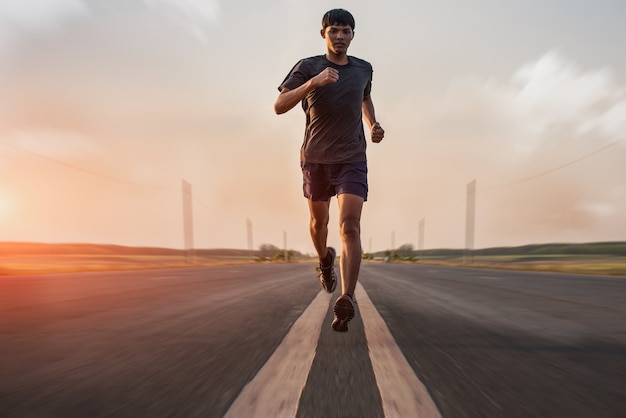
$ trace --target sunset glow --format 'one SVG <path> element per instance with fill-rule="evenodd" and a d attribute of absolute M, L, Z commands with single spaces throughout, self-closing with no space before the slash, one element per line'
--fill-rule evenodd
<path fill-rule="evenodd" d="M 324 53 L 324 43 L 319 34 L 321 17 L 335 2 L 135 0 L 110 4 L 77 0 L 1 3 L 0 17 L 0 241 L 87 242 L 181 248 L 183 244 L 182 179 L 192 184 L 195 246 L 199 248 L 247 248 L 247 218 L 253 223 L 253 247 L 266 243 L 282 246 L 285 233 L 288 247 L 312 253 L 298 158 L 305 120 L 299 108 L 278 118 L 272 108 L 281 79 L 300 58 Z M 349 54 L 369 60 L 374 67 L 373 98 L 386 135 L 385 143 L 368 145 L 370 196 L 363 213 L 362 238 L 365 252 L 409 243 L 417 247 L 419 220 L 425 221 L 425 248 L 464 247 L 466 186 L 476 180 L 476 248 L 549 242 L 617 241 L 626 239 L 626 139 L 626 56 L 621 52 L 626 33 L 626 3 L 603 0 L 585 5 L 566 1 L 509 3 L 489 1 L 440 3 L 392 0 L 385 3 L 349 0 L 341 5 L 355 14 L 356 30 Z M 329 244 L 339 246 L 339 238 L 332 227 Z"/>
<path fill-rule="evenodd" d="M 4 217 L 8 216 L 9 212 L 9 201 L 8 197 L 7 197 L 0 192 L 0 219 L 4 218 Z"/>

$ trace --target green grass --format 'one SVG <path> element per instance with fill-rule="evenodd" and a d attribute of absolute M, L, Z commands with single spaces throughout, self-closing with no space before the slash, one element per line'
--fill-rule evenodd
<path fill-rule="evenodd" d="M 461 257 L 429 257 L 421 259 L 415 262 L 422 264 L 444 265 L 483 268 L 533 271 L 558 272 L 576 274 L 590 274 L 603 275 L 626 276 L 626 257 L 608 257 L 600 258 L 588 255 L 582 256 L 567 255 L 563 256 L 555 255 L 533 256 L 522 255 L 524 256 L 476 256 L 465 259 Z"/>
<path fill-rule="evenodd" d="M 112 271 L 176 268 L 249 263 L 253 262 L 250 257 L 232 256 L 220 256 L 188 258 L 184 256 L 146 255 L 110 255 L 78 254 L 72 255 L 61 254 L 57 255 L 17 255 L 0 257 L 0 275 L 58 274 L 63 273 Z"/>
<path fill-rule="evenodd" d="M 178 268 L 232 264 L 255 263 L 258 255 L 245 250 L 219 249 L 196 250 L 196 257 L 187 257 L 185 251 L 176 249 L 89 244 L 51 244 L 5 243 L 0 242 L 0 275 L 14 275 L 151 269 Z M 471 257 L 464 257 L 464 250 L 430 250 L 412 253 L 410 261 L 396 261 L 426 264 L 519 270 L 626 276 L 626 243 L 618 243 L 576 244 L 558 244 L 540 245 L 506 248 L 496 248 L 473 251 Z M 298 256 L 297 261 L 311 261 L 302 256 Z M 374 256 L 384 257 L 385 253 L 378 253 Z"/>

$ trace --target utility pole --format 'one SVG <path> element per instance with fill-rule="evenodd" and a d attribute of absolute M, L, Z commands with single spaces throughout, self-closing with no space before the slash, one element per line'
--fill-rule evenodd
<path fill-rule="evenodd" d="M 472 262 L 472 251 L 474 250 L 475 230 L 475 214 L 476 192 L 476 180 L 474 180 L 467 185 L 466 215 L 466 229 L 465 252 L 465 262 Z"/>
<path fill-rule="evenodd" d="M 253 241 L 253 229 L 252 222 L 250 219 L 246 219 L 247 223 L 247 241 L 249 253 L 250 258 L 254 258 Z"/>
<path fill-rule="evenodd" d="M 284 258 L 285 262 L 287 262 L 289 261 L 288 257 L 287 240 L 287 234 L 286 230 L 283 231 L 284 245 Z"/>
<path fill-rule="evenodd" d="M 419 220 L 418 236 L 418 252 L 421 258 L 422 256 L 423 258 L 424 242 L 425 222 L 425 218 L 423 218 Z"/>
<path fill-rule="evenodd" d="M 182 180 L 183 215 L 184 241 L 184 247 L 186 254 L 187 262 L 195 263 L 193 227 L 192 192 L 191 184 L 184 180 Z"/>

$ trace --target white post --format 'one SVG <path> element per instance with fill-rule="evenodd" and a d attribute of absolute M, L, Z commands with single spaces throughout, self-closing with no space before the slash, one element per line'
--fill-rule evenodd
<path fill-rule="evenodd" d="M 253 236 L 252 221 L 249 219 L 247 219 L 247 241 L 250 259 L 254 257 L 253 242 Z"/>
<path fill-rule="evenodd" d="M 286 262 L 290 261 L 288 259 L 287 240 L 287 234 L 285 230 L 283 234 L 284 236 L 284 258 L 285 262 Z"/>
<path fill-rule="evenodd" d="M 474 248 L 475 232 L 475 222 L 476 180 L 474 180 L 467 185 L 466 215 L 466 238 L 465 242 L 466 254 L 466 259 L 468 256 L 471 261 L 471 253 Z"/>
<path fill-rule="evenodd" d="M 193 214 L 192 189 L 191 184 L 182 179 L 183 214 L 184 240 L 184 250 L 185 248 L 188 262 L 195 263 L 195 258 L 193 253 L 194 249 L 193 222 Z"/>
<path fill-rule="evenodd" d="M 424 249 L 424 241 L 425 223 L 425 219 L 423 218 L 419 220 L 418 241 L 418 251 L 421 257 Z"/>

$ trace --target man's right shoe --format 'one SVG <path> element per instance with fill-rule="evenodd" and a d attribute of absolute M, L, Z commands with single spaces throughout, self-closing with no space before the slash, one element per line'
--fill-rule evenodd
<path fill-rule="evenodd" d="M 336 256 L 336 250 L 332 247 L 328 247 L 327 251 L 331 256 L 331 262 L 328 266 L 324 266 L 320 263 L 318 268 L 319 274 L 319 278 L 323 289 L 329 293 L 333 293 L 336 287 L 337 283 L 337 276 L 334 268 Z"/>
<path fill-rule="evenodd" d="M 348 331 L 348 322 L 355 317 L 355 313 L 356 307 L 356 303 L 352 297 L 346 294 L 344 294 L 337 299 L 334 306 L 334 319 L 332 325 L 333 330 L 340 332 L 344 332 Z"/>

